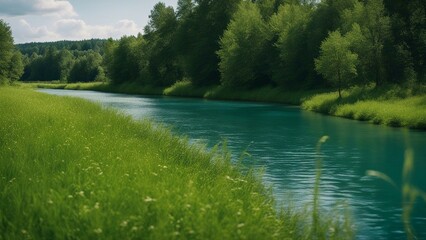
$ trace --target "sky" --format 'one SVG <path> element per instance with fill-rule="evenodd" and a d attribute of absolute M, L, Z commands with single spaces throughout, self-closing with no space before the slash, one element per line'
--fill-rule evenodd
<path fill-rule="evenodd" d="M 16 43 L 39 42 L 65 40 L 79 40 L 95 38 L 107 38 L 111 37 L 117 39 L 125 35 L 137 35 L 148 24 L 150 12 L 155 4 L 160 0 L 0 0 L 0 17 L 11 26 L 13 36 Z M 161 0 L 168 6 L 172 6 L 176 9 L 177 0 Z"/>

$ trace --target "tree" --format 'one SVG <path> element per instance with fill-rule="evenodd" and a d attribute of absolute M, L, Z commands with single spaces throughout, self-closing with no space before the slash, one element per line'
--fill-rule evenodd
<path fill-rule="evenodd" d="M 191 80 L 194 85 L 203 86 L 220 83 L 220 74 L 218 68 L 219 58 L 216 53 L 220 48 L 219 44 L 220 38 L 223 34 L 232 16 L 236 10 L 238 5 L 243 0 L 196 0 L 194 10 L 184 19 L 180 19 L 181 23 L 176 41 L 176 45 L 180 58 L 180 62 L 184 69 L 186 74 Z"/>
<path fill-rule="evenodd" d="M 359 24 L 361 32 L 365 39 L 363 47 L 365 51 L 358 53 L 364 66 L 368 66 L 370 75 L 374 78 L 377 86 L 381 85 L 384 69 L 384 58 L 383 49 L 390 36 L 390 19 L 385 13 L 384 5 L 382 0 L 368 0 L 365 4 L 358 2 L 355 3 L 353 8 L 349 10 L 345 10 L 343 13 L 344 24 L 351 26 L 356 23 Z"/>
<path fill-rule="evenodd" d="M 141 35 L 137 37 L 131 36 L 130 37 L 124 36 L 116 43 L 107 44 L 108 48 L 106 51 L 106 63 L 107 71 L 108 75 L 113 83 L 118 84 L 129 82 L 136 82 L 141 81 L 141 63 L 143 60 L 143 53 L 142 49 L 146 43 L 145 39 Z"/>
<path fill-rule="evenodd" d="M 8 24 L 1 19 L 0 20 L 0 84 L 8 83 L 10 80 L 11 61 L 14 56 L 14 49 L 12 33 L 10 28 Z"/>
<path fill-rule="evenodd" d="M 87 51 L 84 55 L 79 57 L 75 62 L 69 73 L 68 82 L 91 82 L 96 80 L 102 78 L 103 71 L 101 67 L 102 59 L 101 55 L 99 53 L 92 51 Z"/>
<path fill-rule="evenodd" d="M 342 36 L 339 31 L 334 31 L 329 34 L 328 38 L 323 41 L 321 45 L 320 55 L 319 58 L 315 59 L 315 67 L 318 72 L 324 76 L 327 80 L 336 85 L 337 85 L 339 94 L 339 100 L 342 96 L 341 93 L 342 87 L 346 86 L 353 77 L 357 75 L 356 65 L 357 63 L 358 55 L 350 51 L 350 43 L 347 38 Z"/>
<path fill-rule="evenodd" d="M 177 11 L 176 15 L 178 19 L 184 19 L 189 16 L 192 12 L 194 7 L 194 2 L 191 0 L 178 0 L 177 5 Z"/>
<path fill-rule="evenodd" d="M 220 59 L 219 67 L 221 74 L 221 81 L 223 85 L 245 88 L 255 87 L 266 84 L 268 79 L 263 76 L 262 72 L 265 67 L 262 60 L 261 55 L 265 48 L 268 38 L 268 29 L 257 6 L 253 3 L 249 2 L 241 2 L 239 7 L 220 41 L 221 48 L 218 52 Z"/>
<path fill-rule="evenodd" d="M 60 81 L 63 82 L 67 82 L 68 80 L 69 74 L 74 64 L 74 58 L 72 54 L 69 50 L 63 49 L 59 52 L 58 60 L 59 58 L 60 77 Z"/>
<path fill-rule="evenodd" d="M 391 20 L 392 44 L 384 47 L 387 47 L 384 52 L 386 58 L 388 77 L 392 79 L 395 82 L 412 78 L 416 79 L 420 81 L 426 82 L 426 8 L 426 1 L 422 0 L 412 0 L 408 1 L 400 0 L 384 0 L 385 8 L 389 14 Z"/>
<path fill-rule="evenodd" d="M 142 66 L 142 70 L 145 76 L 141 79 L 144 84 L 159 86 L 169 86 L 182 78 L 182 72 L 178 62 L 177 54 L 173 45 L 178 22 L 173 7 L 168 7 L 163 3 L 157 3 L 151 12 L 150 21 L 145 30 L 145 38 L 147 42 L 143 52 L 146 56 L 147 62 L 141 62 Z"/>
<path fill-rule="evenodd" d="M 277 40 L 275 44 L 279 53 L 279 60 L 274 71 L 274 80 L 278 85 L 291 88 L 300 87 L 302 82 L 306 80 L 306 75 L 309 71 L 307 63 L 312 60 L 305 58 L 307 45 L 306 27 L 310 20 L 311 7 L 293 4 L 285 4 L 280 7 L 277 14 L 272 17 L 270 23 L 272 30 L 277 35 Z"/>
<path fill-rule="evenodd" d="M 14 50 L 13 53 L 12 58 L 11 56 L 9 67 L 10 65 L 9 72 L 9 80 L 12 82 L 16 81 L 20 79 L 24 72 L 24 66 L 23 62 L 22 55 L 18 50 Z"/>

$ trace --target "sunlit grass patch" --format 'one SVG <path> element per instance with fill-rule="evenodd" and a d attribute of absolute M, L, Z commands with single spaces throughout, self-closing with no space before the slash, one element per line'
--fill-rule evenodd
<path fill-rule="evenodd" d="M 422 129 L 426 129 L 426 96 L 420 88 L 416 90 L 412 89 L 407 89 L 392 86 L 377 91 L 370 87 L 363 88 L 357 87 L 344 91 L 342 99 L 338 99 L 338 95 L 334 92 L 330 93 L 318 94 L 303 102 L 302 107 L 307 110 L 315 111 L 332 115 L 359 120 L 372 122 L 372 123 L 398 127 L 405 127 Z"/>
<path fill-rule="evenodd" d="M 209 87 L 196 87 L 188 80 L 185 80 L 177 82 L 176 83 L 169 87 L 164 89 L 163 94 L 167 96 L 188 97 L 196 97 L 203 98 L 205 94 L 207 90 L 208 92 Z"/>
<path fill-rule="evenodd" d="M 239 89 L 239 90 L 229 88 L 221 86 L 219 87 L 213 88 L 209 91 L 207 91 L 204 97 L 210 99 L 222 99 L 231 100 L 248 101 L 269 102 L 282 103 L 287 104 L 298 105 L 302 103 L 304 99 L 319 91 L 291 91 L 283 89 L 266 86 L 258 89 L 246 90 Z"/>

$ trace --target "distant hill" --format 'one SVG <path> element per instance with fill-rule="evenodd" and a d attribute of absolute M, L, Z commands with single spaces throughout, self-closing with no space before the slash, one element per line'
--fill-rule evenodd
<path fill-rule="evenodd" d="M 106 39 L 92 39 L 88 40 L 72 41 L 68 41 L 44 42 L 38 42 L 19 44 L 14 45 L 20 50 L 22 54 L 30 56 L 34 53 L 40 55 L 44 55 L 47 49 L 52 48 L 56 48 L 54 49 L 60 50 L 64 49 L 72 51 L 85 51 L 92 50 L 98 52 L 102 54 L 104 45 L 108 40 Z"/>

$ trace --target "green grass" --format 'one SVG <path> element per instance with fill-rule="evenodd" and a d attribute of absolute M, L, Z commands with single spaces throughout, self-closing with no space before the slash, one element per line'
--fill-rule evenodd
<path fill-rule="evenodd" d="M 339 221 L 339 216 L 321 217 L 322 221 L 315 226 L 310 225 L 310 213 L 285 206 L 286 211 L 277 212 L 270 192 L 261 182 L 259 174 L 252 171 L 241 171 L 239 165 L 231 164 L 229 154 L 218 151 L 209 152 L 198 146 L 190 145 L 187 140 L 174 136 L 162 127 L 154 126 L 148 121 L 136 122 L 129 117 L 83 100 L 42 94 L 26 89 L 2 87 L 0 94 L 0 239 L 244 239 L 311 239 L 313 230 L 318 238 L 341 239 L 351 238 L 352 228 L 344 222 Z"/>
<path fill-rule="evenodd" d="M 190 81 L 181 81 L 164 90 L 163 94 L 168 96 L 189 97 L 194 97 L 210 99 L 230 100 L 237 101 L 249 101 L 268 102 L 272 102 L 296 105 L 300 105 L 302 100 L 320 91 L 289 91 L 277 88 L 269 87 L 264 87 L 259 89 L 247 90 L 238 90 L 227 88 L 222 86 L 200 87 L 194 87 Z"/>
<path fill-rule="evenodd" d="M 136 83 L 129 83 L 118 85 L 114 85 L 109 83 L 101 82 L 77 83 L 73 83 L 45 82 L 35 82 L 31 83 L 22 83 L 19 85 L 23 87 L 36 88 L 58 89 L 79 90 L 88 90 L 105 92 L 118 93 L 136 94 L 149 95 L 161 95 L 163 91 L 162 88 L 147 86 L 142 86 Z"/>
<path fill-rule="evenodd" d="M 376 124 L 380 124 L 397 127 L 405 127 L 421 129 L 426 129 L 426 95 L 424 89 L 420 87 L 415 90 L 411 89 L 406 89 L 394 86 L 387 86 L 380 89 L 376 89 L 372 86 L 363 88 L 355 87 L 344 91 L 342 99 L 338 99 L 337 92 L 318 94 L 306 100 L 302 104 L 302 108 L 331 115 L 363 121 L 368 121 Z"/>
<path fill-rule="evenodd" d="M 197 87 L 193 86 L 191 82 L 187 80 L 183 80 L 183 81 L 178 82 L 169 87 L 164 89 L 163 94 L 167 96 L 186 97 L 190 97 L 203 98 L 206 93 L 212 87 Z"/>

